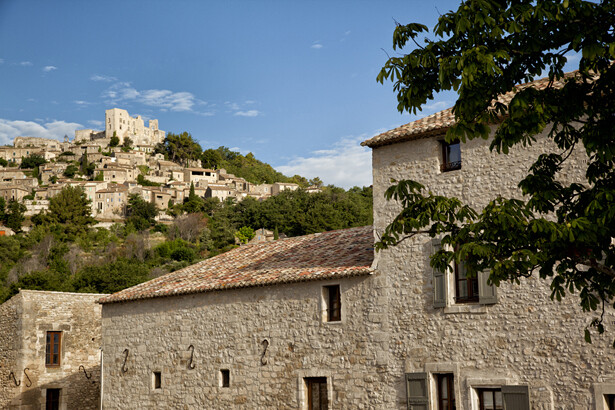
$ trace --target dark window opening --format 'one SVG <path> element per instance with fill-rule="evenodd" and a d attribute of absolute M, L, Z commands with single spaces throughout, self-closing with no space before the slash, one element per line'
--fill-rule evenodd
<path fill-rule="evenodd" d="M 307 398 L 308 410 L 328 410 L 327 379 L 324 377 L 312 377 L 310 378 L 305 378 L 306 387 L 307 391 Z"/>
<path fill-rule="evenodd" d="M 59 410 L 60 408 L 60 393 L 61 389 L 47 389 L 46 392 L 46 404 L 45 409 L 48 410 Z"/>
<path fill-rule="evenodd" d="M 230 370 L 228 369 L 221 369 L 220 371 L 221 383 L 221 387 L 227 388 L 230 387 Z"/>
<path fill-rule="evenodd" d="M 468 277 L 464 263 L 455 263 L 455 272 L 456 294 L 455 303 L 462 303 L 479 302 L 479 285 L 477 277 Z"/>
<path fill-rule="evenodd" d="M 341 321 L 341 298 L 340 285 L 333 285 L 329 286 L 323 286 L 326 309 L 326 317 L 328 322 Z"/>
<path fill-rule="evenodd" d="M 192 175 L 195 176 L 203 176 L 203 172 L 201 171 L 192 171 Z"/>
<path fill-rule="evenodd" d="M 153 372 L 153 379 L 154 389 L 161 389 L 161 372 Z"/>
<path fill-rule="evenodd" d="M 615 394 L 607 394 L 606 396 L 605 394 L 605 399 L 607 407 L 608 410 L 615 410 Z"/>
<path fill-rule="evenodd" d="M 45 362 L 46 366 L 60 366 L 61 346 L 61 336 L 62 332 L 56 331 L 47 332 L 46 339 L 46 353 Z"/>
<path fill-rule="evenodd" d="M 438 405 L 437 410 L 456 410 L 454 387 L 454 378 L 453 374 L 436 374 L 437 395 Z"/>
<path fill-rule="evenodd" d="M 503 410 L 503 405 L 502 392 L 500 388 L 486 388 L 482 389 L 478 389 L 477 391 L 479 398 L 479 406 L 480 410 Z"/>
<path fill-rule="evenodd" d="M 442 160 L 441 171 L 444 172 L 461 169 L 461 156 L 460 145 L 459 141 L 451 143 L 450 144 L 444 141 L 441 141 L 442 151 Z"/>

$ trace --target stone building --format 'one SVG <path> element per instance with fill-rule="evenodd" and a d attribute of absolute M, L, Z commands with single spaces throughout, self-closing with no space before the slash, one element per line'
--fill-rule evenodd
<path fill-rule="evenodd" d="M 22 290 L 0 306 L 0 400 L 0 409 L 98 409 L 100 404 L 100 386 L 101 306 L 95 302 L 103 295 Z"/>
<path fill-rule="evenodd" d="M 583 331 L 594 316 L 581 311 L 578 296 L 570 294 L 560 302 L 550 300 L 550 283 L 535 276 L 522 280 L 520 284 L 502 283 L 497 290 L 487 284 L 485 275 L 480 273 L 477 279 L 464 280 L 463 266 L 455 266 L 454 272 L 440 273 L 429 266 L 429 256 L 440 246 L 426 235 L 419 235 L 379 254 L 375 269 L 386 276 L 389 288 L 388 304 L 390 332 L 386 351 L 387 372 L 395 378 L 392 391 L 395 401 L 390 408 L 402 408 L 412 402 L 416 408 L 440 409 L 445 407 L 446 398 L 455 399 L 456 409 L 464 409 L 495 408 L 495 401 L 509 409 L 606 409 L 606 401 L 615 399 L 615 357 L 612 346 L 613 333 L 596 338 L 591 345 L 584 342 Z M 538 156 L 553 149 L 546 136 L 540 136 L 531 147 L 514 147 L 508 155 L 499 155 L 489 150 L 490 140 L 476 139 L 463 144 L 444 142 L 444 134 L 455 121 L 451 109 L 443 111 L 376 136 L 363 143 L 373 149 L 374 228 L 377 236 L 400 210 L 399 204 L 384 199 L 384 192 L 392 180 L 410 179 L 422 183 L 435 195 L 455 196 L 476 209 L 480 209 L 497 196 L 522 197 L 518 185 Z M 580 148 L 569 158 L 559 175 L 562 181 L 583 181 L 588 158 Z M 604 322 L 612 324 L 615 316 L 609 308 Z M 539 80 L 533 85 L 542 88 L 547 80 Z M 501 97 L 509 102 L 513 93 Z"/>
<path fill-rule="evenodd" d="M 384 346 L 386 312 L 381 305 L 384 294 L 377 275 L 372 273 L 373 240 L 372 227 L 362 227 L 245 246 L 102 299 L 103 307 L 104 381 L 103 402 L 105 409 L 128 408 L 244 408 L 248 409 L 306 408 L 308 402 L 332 403 L 333 408 L 358 408 L 385 402 L 385 374 L 374 370 L 383 370 L 379 355 Z"/>
<path fill-rule="evenodd" d="M 147 128 L 141 116 L 131 117 L 127 111 L 122 109 L 115 108 L 105 111 L 105 132 L 106 138 L 111 138 L 114 134 L 123 142 L 126 137 L 130 138 L 134 145 L 155 145 L 164 141 L 165 137 L 165 132 L 158 129 L 158 119 L 150 119 Z"/>
<path fill-rule="evenodd" d="M 550 300 L 550 283 L 533 276 L 517 284 L 503 283 L 496 290 L 482 273 L 475 280 L 464 277 L 463 264 L 444 274 L 429 267 L 429 258 L 440 245 L 425 234 L 373 255 L 371 227 L 337 231 L 242 247 L 103 299 L 103 342 L 106 360 L 103 399 L 106 408 L 145 407 L 236 408 L 482 410 L 612 409 L 615 401 L 615 365 L 610 328 L 590 344 L 584 342 L 583 331 L 593 316 L 582 311 L 574 294 L 559 302 Z M 399 203 L 384 201 L 384 192 L 393 179 L 415 179 L 435 194 L 455 196 L 478 209 L 498 195 L 521 197 L 517 185 L 538 155 L 553 148 L 543 135 L 530 147 L 515 147 L 507 156 L 490 153 L 488 140 L 477 139 L 464 144 L 444 143 L 444 134 L 455 118 L 449 109 L 371 138 L 363 143 L 373 149 L 374 229 L 376 238 L 400 210 Z M 581 149 L 570 156 L 561 174 L 562 181 L 582 181 L 587 159 Z M 614 310 L 607 308 L 605 323 L 615 323 Z"/>

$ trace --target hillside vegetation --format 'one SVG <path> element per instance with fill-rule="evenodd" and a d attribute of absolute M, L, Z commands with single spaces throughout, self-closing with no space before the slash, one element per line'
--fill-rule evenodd
<path fill-rule="evenodd" d="M 286 191 L 262 201 L 247 198 L 238 203 L 231 201 L 221 202 L 215 198 L 204 199 L 195 195 L 193 189 L 183 204 L 177 204 L 167 211 L 175 218 L 171 224 L 163 225 L 155 222 L 156 207 L 136 195 L 129 197 L 126 222 L 113 225 L 109 229 L 93 227 L 94 220 L 89 217 L 89 203 L 83 192 L 76 188 L 68 187 L 50 201 L 51 212 L 37 215 L 23 222 L 32 229 L 10 237 L 0 236 L 0 303 L 17 293 L 19 288 L 79 292 L 112 293 L 178 269 L 236 247 L 237 243 L 250 241 L 256 230 L 263 228 L 273 231 L 276 237 L 295 236 L 336 229 L 368 225 L 372 223 L 372 188 L 354 188 L 347 190 L 327 185 L 318 193 L 309 194 L 302 190 Z M 295 182 L 305 186 L 309 182 L 303 177 L 287 178 L 250 154 L 244 156 L 222 147 L 214 151 L 219 153 L 221 160 L 214 165 L 252 182 Z M 6 215 L 12 216 L 7 205 Z"/>

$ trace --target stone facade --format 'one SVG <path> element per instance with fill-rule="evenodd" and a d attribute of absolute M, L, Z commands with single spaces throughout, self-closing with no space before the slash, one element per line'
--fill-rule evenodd
<path fill-rule="evenodd" d="M 60 408 L 64 410 L 73 409 L 98 409 L 100 404 L 100 355 L 101 333 L 100 323 L 101 307 L 94 302 L 104 295 L 21 290 L 18 294 L 0 306 L 0 368 L 2 372 L 0 382 L 0 409 L 26 409 L 31 410 L 44 408 L 48 389 L 59 389 Z M 46 365 L 46 342 L 47 332 L 61 332 L 60 363 L 55 366 Z"/>
<path fill-rule="evenodd" d="M 377 275 L 329 281 L 323 281 L 224 291 L 124 303 L 106 304 L 103 310 L 104 377 L 105 383 L 103 402 L 106 409 L 151 408 L 157 406 L 180 409 L 209 408 L 281 409 L 286 408 L 305 408 L 306 394 L 303 379 L 307 377 L 326 377 L 332 408 L 387 408 L 386 381 L 381 353 L 386 347 L 386 304 L 381 305 L 385 292 Z M 331 284 L 340 284 L 342 295 L 342 322 L 322 322 L 322 288 Z M 228 388 L 221 386 L 220 370 L 229 370 L 230 384 Z M 161 389 L 154 389 L 154 372 L 161 372 Z M 191 345 L 195 347 L 190 370 Z M 129 352 L 124 372 L 125 348 Z"/>
<path fill-rule="evenodd" d="M 427 235 L 409 240 L 380 253 L 376 267 L 394 286 L 389 287 L 389 333 L 385 350 L 388 373 L 395 376 L 392 408 L 404 408 L 407 404 L 405 374 L 415 377 L 426 377 L 430 409 L 436 409 L 437 374 L 448 373 L 453 375 L 457 409 L 478 409 L 478 389 L 515 385 L 528 386 L 531 409 L 602 409 L 604 397 L 596 391 L 615 393 L 615 357 L 612 353 L 612 331 L 601 337 L 595 337 L 592 345 L 584 341 L 583 330 L 593 316 L 581 311 L 577 295 L 568 295 L 561 303 L 550 300 L 550 282 L 533 277 L 518 284 L 503 283 L 497 290 L 497 302 L 493 304 L 455 304 L 454 274 L 446 273 L 444 283 L 449 292 L 444 307 L 434 307 L 434 273 L 429 264 L 429 257 L 434 251 L 434 243 Z M 529 148 L 514 148 L 509 155 L 497 155 L 489 151 L 489 141 L 478 139 L 461 145 L 461 169 L 441 172 L 443 133 L 435 136 L 373 147 L 374 224 L 376 232 L 381 232 L 400 210 L 399 205 L 384 199 L 384 192 L 391 180 L 410 179 L 420 182 L 436 195 L 456 196 L 479 210 L 498 195 L 521 197 L 517 185 L 538 155 L 553 148 L 544 137 Z M 581 149 L 567 161 L 560 178 L 565 181 L 582 181 L 587 159 Z M 609 308 L 604 323 L 612 323 L 615 316 Z"/>
<path fill-rule="evenodd" d="M 121 144 L 127 137 L 131 139 L 134 145 L 143 146 L 151 145 L 153 146 L 164 141 L 165 137 L 165 132 L 158 129 L 158 119 L 150 119 L 147 127 L 145 127 L 144 121 L 141 116 L 131 117 L 127 111 L 122 109 L 115 108 L 105 111 L 105 130 L 106 138 L 110 139 L 115 134 L 120 140 Z"/>

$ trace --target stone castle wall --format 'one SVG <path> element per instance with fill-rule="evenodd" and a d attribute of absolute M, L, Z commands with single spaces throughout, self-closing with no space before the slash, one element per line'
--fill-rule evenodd
<path fill-rule="evenodd" d="M 328 281 L 321 281 L 223 291 L 103 305 L 104 383 L 103 401 L 105 409 L 152 408 L 215 408 L 276 409 L 305 407 L 304 377 L 327 377 L 332 408 L 389 408 L 388 375 L 383 370 L 382 354 L 386 337 L 386 299 L 382 293 L 383 285 L 378 275 Z M 324 323 L 321 319 L 321 303 L 322 285 L 341 283 L 342 301 L 342 323 Z M 230 388 L 220 387 L 220 369 L 230 370 Z M 153 389 L 153 372 L 161 372 L 161 389 Z M 189 369 L 191 353 L 190 345 L 194 346 L 194 369 Z M 263 357 L 265 339 L 269 344 Z M 125 348 L 128 353 L 124 372 Z"/>
<path fill-rule="evenodd" d="M 578 295 L 569 295 L 560 303 L 550 300 L 550 282 L 533 277 L 515 285 L 505 282 L 498 290 L 498 303 L 490 305 L 455 304 L 453 275 L 448 274 L 449 297 L 445 308 L 433 308 L 433 283 L 429 257 L 434 251 L 431 239 L 426 236 L 409 240 L 380 253 L 376 268 L 396 284 L 390 291 L 391 335 L 388 352 L 389 372 L 398 375 L 415 372 L 454 373 L 457 409 L 478 409 L 476 388 L 505 385 L 529 385 L 532 409 L 580 409 L 601 408 L 600 398 L 596 399 L 597 387 L 606 384 L 615 393 L 615 358 L 612 347 L 614 314 L 609 308 L 604 322 L 609 324 L 606 336 L 594 336 L 593 345 L 584 341 L 584 329 L 595 315 L 584 313 L 578 305 Z M 392 179 L 412 179 L 420 182 L 435 194 L 454 196 L 479 209 L 497 195 L 521 197 L 517 185 L 538 155 L 553 148 L 542 138 L 530 148 L 515 149 L 508 155 L 496 155 L 488 150 L 489 141 L 475 140 L 461 145 L 462 169 L 440 173 L 441 147 L 437 137 L 433 137 L 375 148 L 373 152 L 375 230 L 380 233 L 399 211 L 399 205 L 384 200 L 384 192 Z M 568 162 L 562 173 L 562 179 L 582 181 L 587 159 L 585 154 L 579 151 Z M 401 378 L 395 387 L 397 409 L 406 406 L 405 382 Z M 431 403 L 435 401 L 435 383 L 432 377 L 430 389 Z"/>
<path fill-rule="evenodd" d="M 17 377 L 21 382 L 19 387 L 9 384 L 4 373 L 0 382 L 2 398 L 6 402 L 0 402 L 0 408 L 19 409 L 44 408 L 46 389 L 61 389 L 60 402 L 62 409 L 98 409 L 100 399 L 100 355 L 101 335 L 100 324 L 101 306 L 95 303 L 102 295 L 23 290 L 0 307 L 0 323 L 6 321 L 14 330 L 7 342 L 14 347 L 10 352 Z M 62 331 L 60 367 L 45 366 L 46 341 L 47 331 Z M 6 384 L 10 385 L 9 394 L 5 394 Z M 3 373 L 9 370 L 2 366 Z M 11 325 L 16 320 L 17 326 Z"/>

